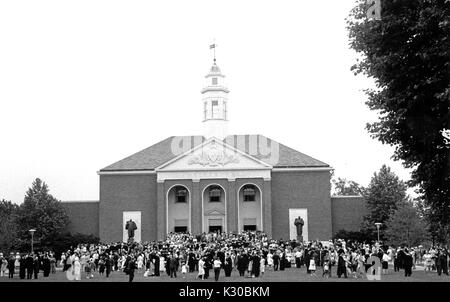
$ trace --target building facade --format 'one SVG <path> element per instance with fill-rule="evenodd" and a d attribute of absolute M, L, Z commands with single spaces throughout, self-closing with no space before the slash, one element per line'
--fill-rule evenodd
<path fill-rule="evenodd" d="M 261 135 L 227 135 L 228 113 L 228 90 L 224 82 L 225 77 L 215 61 L 205 78 L 206 84 L 202 91 L 204 133 L 197 136 L 170 137 L 158 143 L 100 170 L 100 199 L 98 203 L 90 204 L 85 214 L 80 203 L 69 203 L 65 205 L 71 215 L 82 215 L 98 221 L 97 231 L 102 242 L 127 241 L 125 223 L 131 219 L 137 224 L 135 241 L 150 241 L 164 239 L 169 232 L 189 232 L 196 235 L 205 232 L 239 232 L 245 230 L 263 231 L 273 238 L 296 239 L 295 217 L 302 217 L 304 221 L 303 236 L 305 240 L 329 240 L 336 231 L 332 227 L 345 225 L 349 229 L 362 218 L 363 212 L 346 214 L 354 217 L 349 224 L 340 222 L 338 213 L 350 204 L 330 196 L 330 180 L 332 168 L 327 164 Z M 72 225 L 73 232 L 82 228 L 83 220 L 76 217 Z M 349 202 L 364 204 L 359 196 Z"/>

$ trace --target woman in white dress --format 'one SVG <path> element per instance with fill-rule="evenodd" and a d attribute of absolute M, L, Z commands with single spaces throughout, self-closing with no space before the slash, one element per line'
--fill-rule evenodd
<path fill-rule="evenodd" d="M 308 268 L 311 273 L 310 276 L 312 276 L 317 277 L 316 272 L 315 274 L 316 268 L 316 264 L 314 258 L 311 258 L 310 261 L 309 266 Z"/>
<path fill-rule="evenodd" d="M 432 255 L 428 252 L 423 256 L 424 264 L 424 271 L 431 271 L 432 269 Z"/>
<path fill-rule="evenodd" d="M 204 267 L 205 263 L 203 258 L 201 258 L 198 263 L 198 274 L 197 278 L 199 278 L 203 280 L 204 278 L 205 270 L 204 272 Z"/>
<path fill-rule="evenodd" d="M 165 266 L 166 262 L 164 257 L 162 256 L 158 257 L 160 258 L 159 267 L 160 272 L 164 272 L 166 270 Z"/>
<path fill-rule="evenodd" d="M 144 259 L 142 254 L 140 254 L 137 259 L 137 264 L 138 270 L 141 270 L 143 266 L 143 259 Z"/>
<path fill-rule="evenodd" d="M 18 268 L 20 267 L 20 257 L 21 259 L 19 252 L 17 252 L 15 258 L 15 267 Z"/>
<path fill-rule="evenodd" d="M 357 277 L 364 276 L 365 272 L 365 259 L 364 254 L 363 256 L 361 252 L 360 251 L 357 255 L 357 266 L 356 275 Z"/>
<path fill-rule="evenodd" d="M 267 255 L 267 264 L 269 267 L 273 267 L 273 257 L 272 253 L 269 252 Z"/>
<path fill-rule="evenodd" d="M 265 270 L 265 258 L 261 257 L 260 264 L 260 272 L 263 277 Z"/>
<path fill-rule="evenodd" d="M 78 256 L 76 256 L 74 260 L 74 272 L 75 280 L 81 280 L 81 265 L 80 260 Z"/>
<path fill-rule="evenodd" d="M 61 254 L 60 266 L 63 267 L 64 267 L 66 258 L 66 254 L 64 253 Z"/>
<path fill-rule="evenodd" d="M 8 263 L 6 259 L 2 255 L 0 258 L 1 263 L 0 276 L 1 277 L 7 276 L 6 275 L 7 265 Z"/>
<path fill-rule="evenodd" d="M 254 260 L 250 260 L 248 264 L 248 270 L 247 268 L 248 276 L 248 277 L 252 277 L 253 261 Z"/>

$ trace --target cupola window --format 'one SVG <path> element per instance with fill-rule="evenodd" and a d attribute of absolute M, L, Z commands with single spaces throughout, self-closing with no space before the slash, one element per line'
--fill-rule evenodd
<path fill-rule="evenodd" d="M 217 100 L 213 100 L 212 103 L 212 118 L 219 118 L 219 109 L 218 102 Z"/>

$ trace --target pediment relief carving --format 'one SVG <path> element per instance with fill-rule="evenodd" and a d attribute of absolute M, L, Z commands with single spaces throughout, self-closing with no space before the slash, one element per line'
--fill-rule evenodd
<path fill-rule="evenodd" d="M 206 146 L 201 149 L 201 153 L 193 157 L 188 161 L 188 165 L 193 165 L 198 164 L 202 166 L 207 166 L 211 167 L 224 166 L 231 163 L 239 163 L 239 158 L 235 152 L 231 152 L 227 150 L 221 145 L 217 145 L 213 140 L 212 143 Z"/>
<path fill-rule="evenodd" d="M 176 158 L 162 165 L 155 170 L 158 172 L 163 172 L 168 171 L 172 172 L 181 171 L 204 171 L 208 170 L 212 171 L 219 170 L 243 170 L 247 169 L 252 170 L 267 170 L 271 169 L 271 166 L 222 142 L 213 139 L 206 142 L 202 145 L 194 148 L 188 151 Z"/>

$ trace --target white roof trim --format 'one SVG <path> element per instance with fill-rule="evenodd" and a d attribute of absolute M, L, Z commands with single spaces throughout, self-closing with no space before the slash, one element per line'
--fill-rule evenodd
<path fill-rule="evenodd" d="M 100 175 L 142 175 L 155 174 L 157 173 L 153 170 L 137 170 L 133 171 L 98 171 L 97 174 Z"/>
<path fill-rule="evenodd" d="M 331 167 L 309 167 L 301 168 L 303 167 L 300 167 L 296 168 L 273 168 L 272 171 L 275 172 L 313 172 L 324 171 L 328 171 L 335 170 Z"/>
<path fill-rule="evenodd" d="M 332 195 L 331 198 L 363 198 L 363 196 L 361 195 L 347 195 L 349 196 L 341 195 Z"/>
<path fill-rule="evenodd" d="M 62 203 L 99 203 L 99 200 L 64 200 L 62 201 L 60 202 Z"/>

